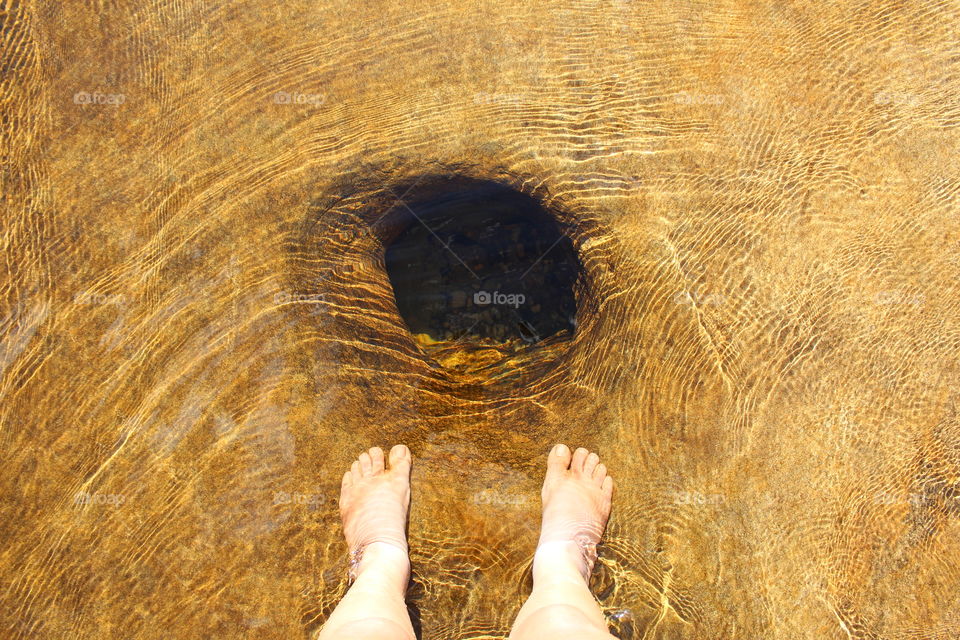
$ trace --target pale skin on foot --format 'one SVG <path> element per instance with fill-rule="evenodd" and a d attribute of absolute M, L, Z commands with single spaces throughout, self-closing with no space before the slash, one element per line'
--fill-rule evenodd
<path fill-rule="evenodd" d="M 534 590 L 521 609 L 509 636 L 510 640 L 611 640 L 600 607 L 587 587 L 598 545 L 611 510 L 613 481 L 597 455 L 579 447 L 574 453 L 562 443 L 550 450 L 542 493 L 543 511 L 540 540 L 533 561 Z M 340 506 L 346 540 L 351 554 L 353 583 L 318 635 L 318 640 L 414 640 L 415 636 L 403 598 L 411 572 L 405 531 L 410 501 L 411 452 L 405 445 L 395 445 L 387 458 L 378 446 L 362 453 L 342 479 Z"/>

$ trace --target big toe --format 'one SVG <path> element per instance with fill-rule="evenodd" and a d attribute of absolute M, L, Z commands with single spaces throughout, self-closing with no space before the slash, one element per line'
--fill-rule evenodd
<path fill-rule="evenodd" d="M 409 474 L 412 461 L 412 454 L 407 446 L 402 444 L 397 444 L 391 448 L 389 455 L 389 462 L 391 470 L 404 474 Z"/>
<path fill-rule="evenodd" d="M 570 466 L 572 454 L 567 445 L 561 443 L 554 446 L 550 452 L 547 459 L 548 476 L 560 474 L 566 471 Z"/>

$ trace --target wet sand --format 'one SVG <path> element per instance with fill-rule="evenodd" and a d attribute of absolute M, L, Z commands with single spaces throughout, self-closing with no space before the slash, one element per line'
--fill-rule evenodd
<path fill-rule="evenodd" d="M 613 514 L 595 580 L 598 598 L 620 638 L 951 638 L 960 633 L 959 223 L 956 168 L 960 98 L 956 3 L 716 4 L 677 2 L 398 4 L 307 2 L 177 2 L 21 3 L 2 14 L 3 181 L 0 412 L 5 468 L 0 477 L 0 636 L 15 638 L 291 638 L 315 632 L 345 589 L 346 563 L 335 504 L 341 473 L 360 449 L 405 441 L 416 455 L 410 540 L 415 577 L 409 601 L 424 640 L 503 638 L 525 595 L 538 522 L 542 459 L 557 440 L 598 450 L 618 482 Z M 436 364 L 400 319 L 384 265 L 379 219 L 418 176 L 440 173 L 498 181 L 550 204 L 568 230 L 585 272 L 574 337 L 505 363 L 495 375 L 463 378 Z"/>

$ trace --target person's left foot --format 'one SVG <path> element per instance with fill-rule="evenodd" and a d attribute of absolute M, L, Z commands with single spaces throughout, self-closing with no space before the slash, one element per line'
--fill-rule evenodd
<path fill-rule="evenodd" d="M 406 525 L 410 500 L 410 474 L 412 463 L 411 451 L 404 445 L 395 445 L 389 453 L 389 470 L 385 466 L 384 452 L 377 446 L 361 454 L 343 478 L 341 488 L 340 509 L 346 541 L 351 555 L 351 574 L 355 580 L 366 567 L 376 563 L 381 570 L 395 569 L 405 574 L 409 572 L 408 548 L 406 534 Z"/>

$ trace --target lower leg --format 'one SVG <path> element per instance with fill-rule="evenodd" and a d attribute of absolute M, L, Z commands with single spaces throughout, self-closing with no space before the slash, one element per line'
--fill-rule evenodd
<path fill-rule="evenodd" d="M 544 513 L 540 542 L 534 557 L 533 574 L 534 588 L 515 621 L 509 640 L 611 640 L 599 605 L 589 590 L 588 582 L 596 556 L 596 547 L 606 523 L 612 497 L 612 479 L 606 476 L 606 468 L 600 464 L 597 456 L 579 448 L 572 456 L 565 445 L 557 445 L 548 457 L 548 470 L 543 489 Z"/>
<path fill-rule="evenodd" d="M 326 622 L 317 640 L 408 640 L 414 637 L 404 598 L 410 567 L 406 551 L 384 543 L 372 543 L 363 552 L 363 557 L 355 567 L 354 574 L 356 578 L 341 601 Z"/>

